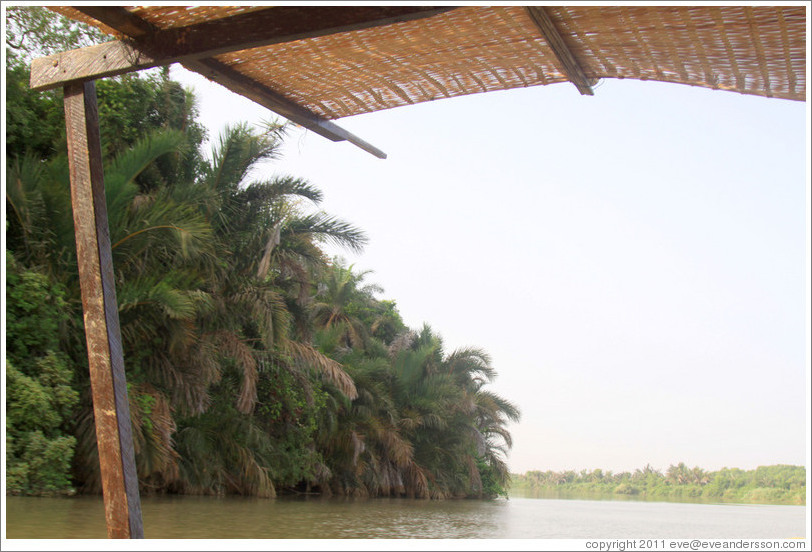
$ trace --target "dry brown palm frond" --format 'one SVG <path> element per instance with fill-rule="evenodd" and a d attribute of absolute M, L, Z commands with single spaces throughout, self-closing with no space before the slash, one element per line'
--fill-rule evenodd
<path fill-rule="evenodd" d="M 172 401 L 182 412 L 193 415 L 200 414 L 206 410 L 211 402 L 208 393 L 210 385 L 219 381 L 221 377 L 221 368 L 217 358 L 217 344 L 213 342 L 213 334 L 203 334 L 189 347 L 164 363 L 165 374 L 172 374 L 175 384 L 167 387 L 173 390 Z"/>
<path fill-rule="evenodd" d="M 393 465 L 401 469 L 407 468 L 414 459 L 414 449 L 412 444 L 408 440 L 404 439 L 396 427 L 387 424 L 383 424 L 379 418 L 371 418 L 367 425 L 369 435 L 378 443 L 382 453 Z"/>
<path fill-rule="evenodd" d="M 133 432 L 133 438 L 139 479 L 143 481 L 156 477 L 165 482 L 177 479 L 179 472 L 178 462 L 179 456 L 174 449 L 173 435 L 176 429 L 176 425 L 171 413 L 169 402 L 163 394 L 148 384 L 131 385 L 128 395 Z"/>
<path fill-rule="evenodd" d="M 225 474 L 230 480 L 231 484 L 239 493 L 262 498 L 276 498 L 276 493 L 275 488 L 269 474 L 268 468 L 259 465 L 254 455 L 250 450 L 243 446 L 235 444 L 234 452 L 237 454 L 238 464 L 236 467 L 238 475 Z"/>
<path fill-rule="evenodd" d="M 299 284 L 299 289 L 297 299 L 301 304 L 307 304 L 312 301 L 310 281 L 310 273 L 302 263 L 284 258 L 280 260 L 280 267 L 283 273 L 289 276 Z"/>
<path fill-rule="evenodd" d="M 220 380 L 220 366 L 217 360 L 217 346 L 211 340 L 211 335 L 203 334 L 190 345 L 169 355 L 156 351 L 147 359 L 146 364 L 152 377 L 150 379 L 165 388 L 172 390 L 172 404 L 181 411 L 187 414 L 199 414 L 205 411 L 209 404 L 208 390 L 210 385 Z"/>
<path fill-rule="evenodd" d="M 420 413 L 410 408 L 405 408 L 401 413 L 399 423 L 400 430 L 409 431 L 413 431 L 424 425 L 423 419 Z"/>
<path fill-rule="evenodd" d="M 313 369 L 333 385 L 342 393 L 351 400 L 357 398 L 358 394 L 353 379 L 344 370 L 342 365 L 336 361 L 322 354 L 311 346 L 290 340 L 286 340 L 283 347 L 294 359 L 298 363 L 308 368 Z"/>
<path fill-rule="evenodd" d="M 135 195 L 132 199 L 130 208 L 135 211 L 142 209 L 151 205 L 155 202 L 156 198 L 156 194 L 142 194 L 144 193 Z"/>
<path fill-rule="evenodd" d="M 175 431 L 175 424 L 172 418 L 169 402 L 160 392 L 150 386 L 143 384 L 139 386 L 131 386 L 128 396 L 133 429 L 133 443 L 136 450 L 136 467 L 141 483 L 148 482 L 151 477 L 157 477 L 162 482 L 177 480 L 179 456 L 174 449 L 172 437 Z M 76 434 L 75 463 L 77 480 L 83 482 L 80 491 L 87 494 L 102 494 L 102 485 L 95 425 L 95 418 L 91 400 L 88 395 L 84 402 L 87 406 L 81 411 L 76 421 Z M 143 400 L 147 395 L 155 400 Z"/>
<path fill-rule="evenodd" d="M 384 434 L 382 439 L 386 447 L 388 455 L 399 468 L 404 468 L 414 461 L 414 449 L 412 444 L 401 436 L 397 430 L 393 429 L 388 429 Z"/>
<path fill-rule="evenodd" d="M 403 481 L 403 488 L 407 497 L 412 498 L 429 498 L 429 480 L 430 474 L 417 463 L 412 461 L 405 468 L 401 470 Z"/>
<path fill-rule="evenodd" d="M 475 428 L 469 428 L 471 429 L 470 433 L 471 435 L 477 450 L 477 454 L 482 455 L 486 452 L 488 444 L 486 437 L 482 433 L 479 429 Z"/>
<path fill-rule="evenodd" d="M 228 331 L 213 332 L 221 353 L 233 359 L 241 369 L 243 376 L 239 396 L 237 400 L 237 407 L 240 412 L 246 414 L 252 411 L 256 402 L 257 394 L 256 388 L 258 379 L 257 362 L 253 349 L 235 334 Z"/>
<path fill-rule="evenodd" d="M 250 286 L 232 295 L 226 303 L 229 312 L 233 318 L 235 312 L 243 312 L 244 322 L 256 322 L 260 328 L 260 336 L 265 347 L 270 349 L 277 343 L 282 341 L 286 338 L 290 324 L 291 317 L 283 297 L 277 291 L 261 287 L 254 287 Z"/>
<path fill-rule="evenodd" d="M 198 335 L 198 329 L 194 321 L 188 319 L 170 320 L 171 328 L 167 328 L 167 333 L 169 337 L 168 348 L 169 354 L 173 356 L 180 354 L 191 346 L 196 342 Z"/>
<path fill-rule="evenodd" d="M 256 368 L 256 362 L 243 364 L 243 378 L 237 403 L 237 409 L 242 413 L 247 414 L 252 412 L 256 403 L 257 396 L 256 387 L 258 376 Z"/>
<path fill-rule="evenodd" d="M 399 494 L 403 491 L 401 471 L 390 463 L 387 463 L 381 466 L 380 475 L 381 487 L 380 492 L 385 496 L 393 496 Z"/>
<path fill-rule="evenodd" d="M 317 483 L 323 486 L 329 481 L 333 474 L 329 467 L 322 462 L 321 461 L 317 461 L 313 468 L 314 478 Z"/>
<path fill-rule="evenodd" d="M 369 490 L 363 485 L 359 485 L 361 486 L 354 487 L 350 490 L 349 495 L 353 498 L 369 498 L 370 494 Z"/>
<path fill-rule="evenodd" d="M 459 411 L 469 416 L 474 415 L 477 409 L 477 405 L 474 397 L 467 393 L 458 404 Z"/>

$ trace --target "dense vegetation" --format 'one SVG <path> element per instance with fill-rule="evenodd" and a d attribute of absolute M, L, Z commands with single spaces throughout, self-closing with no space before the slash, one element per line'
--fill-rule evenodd
<path fill-rule="evenodd" d="M 763 466 L 747 471 L 735 468 L 724 468 L 718 471 L 708 472 L 698 467 L 688 468 L 683 462 L 668 468 L 664 473 L 649 466 L 630 472 L 615 473 L 598 469 L 591 471 L 583 470 L 579 472 L 529 471 L 522 475 L 512 475 L 513 487 L 518 492 L 535 492 L 546 491 L 598 495 L 626 495 L 654 499 L 704 499 L 748 503 L 805 504 L 806 496 L 806 469 L 802 466 L 781 465 Z"/>
<path fill-rule="evenodd" d="M 201 152 L 206 131 L 197 123 L 194 96 L 161 70 L 100 81 L 97 86 L 104 152 L 106 193 L 138 473 L 142 492 L 275 496 L 279 492 L 315 492 L 344 495 L 431 497 L 490 497 L 502 494 L 509 479 L 504 456 L 512 441 L 505 425 L 519 416 L 517 407 L 486 388 L 496 374 L 486 353 L 476 347 L 445 351 L 440 336 L 427 326 L 415 330 L 405 327 L 394 301 L 378 299 L 381 289 L 366 282 L 369 274 L 325 256 L 320 246 L 328 241 L 358 252 L 367 241 L 361 229 L 318 209 L 322 194 L 314 185 L 292 176 L 262 176 L 252 168 L 277 156 L 285 128 L 271 123 L 258 131 L 242 123 L 224 130 L 210 157 Z M 100 486 L 74 240 L 60 91 L 33 94 L 27 87 L 29 57 L 98 40 L 99 36 L 40 8 L 8 8 L 6 220 L 7 242 L 7 493 L 99 492 Z"/>

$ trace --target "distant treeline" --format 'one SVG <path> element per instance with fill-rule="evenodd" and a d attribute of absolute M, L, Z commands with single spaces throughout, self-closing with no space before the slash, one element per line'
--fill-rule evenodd
<path fill-rule="evenodd" d="M 683 463 L 671 466 L 663 472 L 650 466 L 630 472 L 615 473 L 601 469 L 557 472 L 553 471 L 529 471 L 522 475 L 512 474 L 512 490 L 517 491 L 569 491 L 587 494 L 635 495 L 644 498 L 681 499 L 699 498 L 748 503 L 793 504 L 804 505 L 806 495 L 806 470 L 804 466 L 783 465 L 761 466 L 753 470 L 743 470 L 736 468 L 724 468 L 718 471 L 706 471 L 698 467 L 690 468 Z"/>

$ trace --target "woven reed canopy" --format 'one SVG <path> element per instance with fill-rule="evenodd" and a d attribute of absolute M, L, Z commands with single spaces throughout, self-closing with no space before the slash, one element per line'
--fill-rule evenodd
<path fill-rule="evenodd" d="M 95 26 L 135 46 L 136 57 L 174 60 L 256 101 L 265 92 L 283 106 L 260 102 L 287 117 L 297 109 L 317 120 L 327 120 L 468 94 L 572 81 L 582 94 L 592 94 L 592 87 L 600 78 L 627 78 L 685 84 L 761 96 L 794 100 L 805 100 L 806 6 L 574 6 L 563 7 L 475 6 L 453 8 L 409 7 L 234 7 L 212 6 L 184 7 L 56 7 L 51 9 Z M 218 37 L 231 39 L 233 46 L 202 49 L 205 60 L 183 49 L 190 41 Z M 275 27 L 275 38 L 259 37 L 261 25 Z M 236 42 L 244 34 L 244 44 Z"/>

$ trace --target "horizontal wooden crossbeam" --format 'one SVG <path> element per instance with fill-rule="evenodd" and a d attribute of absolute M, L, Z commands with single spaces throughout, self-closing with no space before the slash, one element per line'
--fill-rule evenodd
<path fill-rule="evenodd" d="M 72 50 L 32 60 L 30 76 L 30 89 L 37 91 L 44 91 L 71 83 L 114 76 L 134 71 L 162 65 L 160 56 L 151 55 L 122 41 L 112 41 L 103 44 Z"/>
<path fill-rule="evenodd" d="M 567 77 L 576 87 L 582 95 L 594 95 L 592 85 L 594 80 L 587 77 L 582 67 L 568 46 L 544 7 L 540 6 L 527 6 L 527 11 L 561 64 L 563 71 Z"/>
<path fill-rule="evenodd" d="M 283 6 L 254 11 L 183 27 L 160 30 L 122 7 L 88 6 L 75 6 L 77 10 L 125 34 L 129 39 L 74 50 L 36 59 L 32 63 L 30 85 L 33 90 L 45 90 L 61 86 L 68 82 L 96 79 L 192 59 L 208 58 L 221 54 L 280 43 L 373 27 L 428 17 L 452 9 L 420 6 L 369 6 L 343 7 Z"/>

